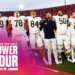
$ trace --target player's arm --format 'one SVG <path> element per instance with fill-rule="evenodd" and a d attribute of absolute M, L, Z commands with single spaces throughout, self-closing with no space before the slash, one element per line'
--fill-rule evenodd
<path fill-rule="evenodd" d="M 52 19 L 53 22 L 56 22 L 56 19 Z"/>
<path fill-rule="evenodd" d="M 41 24 L 45 22 L 45 19 L 42 19 L 39 24 L 39 25 L 43 25 Z"/>
<path fill-rule="evenodd" d="M 6 30 L 8 25 L 8 20 L 6 20 Z M 12 30 L 7 30 L 8 35 L 11 31 Z"/>
<path fill-rule="evenodd" d="M 11 29 L 12 28 L 11 21 L 10 22 L 9 21 L 6 29 L 7 31 Z"/>
<path fill-rule="evenodd" d="M 39 24 L 40 26 L 41 24 L 41 20 Z"/>
<path fill-rule="evenodd" d="M 40 21 L 39 25 L 40 25 L 45 21 Z"/>
<path fill-rule="evenodd" d="M 8 20 L 6 20 L 6 29 L 8 25 Z"/>
<path fill-rule="evenodd" d="M 44 27 L 43 26 L 44 21 L 45 23 L 45 19 L 42 19 L 40 22 L 40 30 L 41 32 Z"/>
<path fill-rule="evenodd" d="M 67 21 L 67 26 L 68 28 L 71 24 L 68 19 Z"/>
<path fill-rule="evenodd" d="M 54 31 L 54 35 L 56 33 L 55 29 Z"/>
<path fill-rule="evenodd" d="M 28 21 L 29 20 L 25 20 L 25 24 L 24 24 L 27 30 L 29 30 Z"/>
<path fill-rule="evenodd" d="M 68 28 L 71 24 L 72 23 L 67 23 Z"/>
<path fill-rule="evenodd" d="M 43 28 L 43 23 L 41 23 L 40 30 L 41 32 Z"/>

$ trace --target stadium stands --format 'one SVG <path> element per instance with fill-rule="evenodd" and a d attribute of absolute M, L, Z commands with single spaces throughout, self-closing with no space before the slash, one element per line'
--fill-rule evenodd
<path fill-rule="evenodd" d="M 68 14 L 69 15 L 73 12 L 75 11 L 75 4 L 71 4 L 73 5 L 62 6 L 50 8 L 41 9 L 35 10 L 37 12 L 37 16 L 40 16 L 41 18 L 45 18 L 46 13 L 50 12 L 52 15 L 56 15 L 59 10 L 63 11 L 64 14 Z M 2 13 L 3 16 L 9 16 L 7 17 L 12 16 L 13 16 L 13 12 L 15 11 L 9 11 L 11 12 L 0 12 L 1 13 Z M 25 11 L 20 11 L 21 16 L 22 15 L 29 16 L 30 15 L 30 11 L 32 10 L 29 10 Z"/>

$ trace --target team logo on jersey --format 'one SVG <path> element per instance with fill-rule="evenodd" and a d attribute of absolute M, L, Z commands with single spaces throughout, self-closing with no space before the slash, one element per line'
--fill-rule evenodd
<path fill-rule="evenodd" d="M 47 25 L 47 22 L 44 24 Z"/>
<path fill-rule="evenodd" d="M 75 54 L 74 52 L 74 56 L 75 58 Z"/>

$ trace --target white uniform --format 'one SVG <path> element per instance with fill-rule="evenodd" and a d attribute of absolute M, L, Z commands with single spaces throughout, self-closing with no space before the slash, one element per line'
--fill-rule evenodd
<path fill-rule="evenodd" d="M 43 28 L 40 32 L 41 37 L 42 37 L 44 43 L 44 30 Z M 40 24 L 39 28 L 41 26 Z M 39 18 L 40 18 L 40 17 L 39 16 Z"/>
<path fill-rule="evenodd" d="M 69 19 L 69 21 L 71 24 L 70 28 L 71 36 L 72 45 L 75 47 L 75 19 Z"/>
<path fill-rule="evenodd" d="M 43 46 L 42 42 L 42 38 L 40 36 L 39 24 L 41 20 L 41 18 L 37 17 L 36 18 L 28 17 L 27 17 L 29 28 L 30 38 L 31 48 L 34 49 L 35 49 L 35 43 L 37 43 L 37 46 L 41 47 L 42 46 Z"/>
<path fill-rule="evenodd" d="M 63 42 L 64 44 L 66 49 L 66 53 L 69 53 L 70 51 L 70 40 L 68 35 L 67 22 L 67 17 L 68 19 L 67 15 L 62 15 L 64 16 L 59 16 L 55 17 L 56 19 L 57 32 L 57 41 L 58 45 L 59 53 L 61 53 L 63 48 Z"/>
<path fill-rule="evenodd" d="M 70 31 L 70 27 L 68 27 L 68 33 L 69 39 L 71 36 Z"/>
<path fill-rule="evenodd" d="M 40 34 L 44 42 L 44 30 L 43 28 L 41 32 L 40 30 Z"/>
<path fill-rule="evenodd" d="M 26 33 L 24 26 L 25 20 L 26 18 L 22 16 L 21 16 L 17 18 L 16 17 L 12 17 L 11 19 L 12 31 L 12 42 L 20 42 L 22 49 L 23 50 L 27 50 L 29 48 L 27 46 Z"/>
<path fill-rule="evenodd" d="M 14 16 L 10 16 L 8 19 L 8 21 L 11 21 L 13 17 Z"/>
<path fill-rule="evenodd" d="M 55 15 L 54 14 L 53 19 L 57 19 L 55 18 L 59 15 Z M 57 39 L 57 32 L 56 30 L 55 37 Z M 56 46 L 57 44 L 57 40 L 56 41 Z"/>
<path fill-rule="evenodd" d="M 71 22 L 70 31 L 71 35 L 71 39 L 72 51 L 71 50 L 72 56 L 72 60 L 75 61 L 75 57 L 74 59 L 75 55 L 75 49 L 74 51 L 75 45 L 75 19 L 71 18 L 72 19 L 69 19 L 70 24 Z"/>
<path fill-rule="evenodd" d="M 27 35 L 25 34 L 27 41 L 29 41 L 29 39 Z M 24 19 L 26 19 L 25 16 L 20 16 Z M 27 32 L 25 27 L 24 26 L 25 32 Z"/>
<path fill-rule="evenodd" d="M 8 39 L 8 35 L 6 29 L 6 21 L 9 19 L 6 17 L 1 17 L 0 20 L 0 41 L 8 42 L 9 40 Z"/>
<path fill-rule="evenodd" d="M 43 41 L 43 44 L 45 44 L 44 41 L 44 27 L 40 32 L 41 37 Z M 41 26 L 40 24 L 39 27 Z"/>

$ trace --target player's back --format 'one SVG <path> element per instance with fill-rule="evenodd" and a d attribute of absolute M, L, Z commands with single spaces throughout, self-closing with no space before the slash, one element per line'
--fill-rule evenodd
<path fill-rule="evenodd" d="M 62 34 L 60 35 L 65 34 L 67 34 L 67 15 L 62 15 L 64 16 L 57 16 L 56 19 L 57 33 L 58 34 Z"/>

